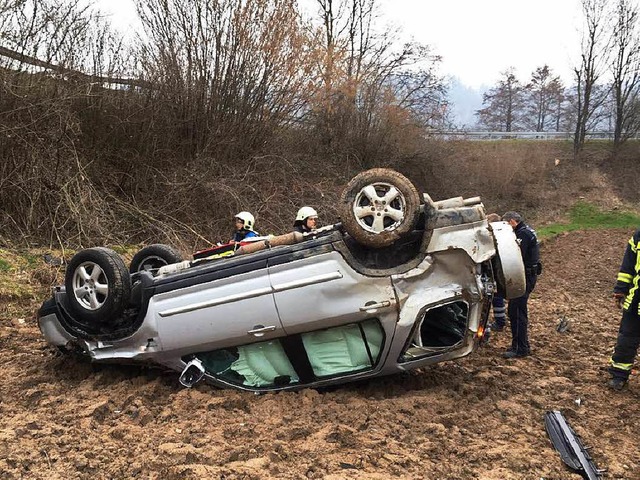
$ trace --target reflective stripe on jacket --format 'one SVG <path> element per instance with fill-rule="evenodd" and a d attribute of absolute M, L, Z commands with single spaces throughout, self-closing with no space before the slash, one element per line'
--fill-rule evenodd
<path fill-rule="evenodd" d="M 636 298 L 638 291 L 640 279 L 640 257 L 637 252 L 640 248 L 640 228 L 633 235 L 629 241 L 625 252 L 614 289 L 614 293 L 622 293 L 626 295 L 623 306 L 623 310 L 628 310 L 631 306 Z"/>

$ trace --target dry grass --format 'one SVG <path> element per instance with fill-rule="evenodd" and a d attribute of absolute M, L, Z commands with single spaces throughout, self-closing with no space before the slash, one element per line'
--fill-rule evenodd
<path fill-rule="evenodd" d="M 102 177 L 99 184 L 88 176 L 72 177 L 66 185 L 73 185 L 75 196 L 62 188 L 56 198 L 60 204 L 53 218 L 40 218 L 31 230 L 11 229 L 10 215 L 0 235 L 0 245 L 19 247 L 39 245 L 62 249 L 104 245 L 125 249 L 131 244 L 169 243 L 181 250 L 185 255 L 219 241 L 227 241 L 231 234 L 231 217 L 240 210 L 248 210 L 256 215 L 258 232 L 265 234 L 281 234 L 291 229 L 296 210 L 304 205 L 311 205 L 319 211 L 323 225 L 338 221 L 337 200 L 343 186 L 364 167 L 355 156 L 309 151 L 304 154 L 287 154 L 295 149 L 298 144 L 282 145 L 280 153 L 252 157 L 231 166 L 206 157 L 187 164 L 172 161 L 163 169 L 141 171 L 135 192 L 123 193 Z M 425 141 L 385 158 L 377 158 L 373 165 L 394 168 L 411 178 L 421 190 L 438 200 L 454 196 L 481 196 L 488 210 L 502 212 L 512 209 L 520 211 L 532 222 L 539 225 L 559 221 L 579 199 L 607 209 L 637 209 L 639 196 L 635 183 L 639 144 L 630 144 L 614 159 L 605 143 L 588 144 L 582 159 L 574 159 L 570 142 L 509 140 L 488 142 L 451 142 Z"/>
<path fill-rule="evenodd" d="M 46 264 L 43 254 L 47 253 L 56 258 L 62 257 L 62 251 L 55 251 L 49 252 L 41 249 L 17 250 L 0 249 L 0 320 L 16 319 L 19 312 L 24 312 L 26 306 L 32 305 L 46 296 L 51 287 L 62 282 L 64 277 L 64 266 Z"/>
<path fill-rule="evenodd" d="M 638 211 L 638 189 L 625 189 L 624 184 L 634 178 L 639 166 L 629 159 L 638 158 L 639 144 L 630 144 L 616 157 L 612 157 L 609 143 L 595 142 L 587 144 L 584 155 L 574 160 L 571 142 L 506 140 L 489 142 L 451 142 L 446 149 L 439 149 L 442 156 L 433 160 L 432 164 L 421 166 L 414 164 L 413 168 L 430 180 L 424 180 L 426 190 L 436 199 L 452 196 L 481 196 L 488 210 L 502 212 L 513 209 L 520 211 L 528 218 L 537 223 L 556 222 L 580 199 L 607 209 L 625 208 Z M 615 165 L 623 165 L 628 177 L 624 179 L 613 176 L 609 172 L 617 169 Z"/>

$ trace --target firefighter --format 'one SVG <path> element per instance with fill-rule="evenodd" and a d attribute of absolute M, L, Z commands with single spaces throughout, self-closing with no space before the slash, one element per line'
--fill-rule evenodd
<path fill-rule="evenodd" d="M 234 216 L 234 226 L 235 230 L 231 242 L 240 242 L 247 238 L 256 237 L 260 235 L 254 230 L 255 220 L 254 216 L 250 213 L 246 211 L 242 211 Z"/>
<path fill-rule="evenodd" d="M 509 300 L 507 312 L 510 322 L 512 337 L 512 345 L 502 356 L 509 359 L 529 356 L 530 348 L 528 336 L 528 309 L 527 304 L 529 296 L 535 287 L 538 275 L 541 271 L 539 255 L 539 245 L 536 232 L 524 222 L 522 217 L 518 212 L 510 211 L 503 215 L 502 220 L 510 224 L 513 229 L 520 248 L 525 269 L 526 287 L 524 295 Z"/>
<path fill-rule="evenodd" d="M 314 208 L 307 206 L 303 206 L 297 213 L 296 218 L 294 224 L 294 230 L 301 233 L 309 233 L 317 228 L 317 224 L 318 216 L 317 212 Z"/>
<path fill-rule="evenodd" d="M 640 230 L 637 230 L 629 240 L 617 278 L 613 295 L 616 306 L 622 310 L 622 316 L 614 352 L 610 360 L 609 372 L 611 376 L 607 386 L 615 390 L 621 390 L 626 386 L 640 343 L 640 296 L 638 292 L 640 280 L 640 267 L 638 263 L 638 251 L 640 247 Z"/>

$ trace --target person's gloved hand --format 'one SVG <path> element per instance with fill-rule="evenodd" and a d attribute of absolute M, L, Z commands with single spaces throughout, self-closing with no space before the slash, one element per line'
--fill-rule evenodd
<path fill-rule="evenodd" d="M 619 310 L 623 308 L 624 300 L 626 296 L 624 293 L 617 292 L 613 294 L 613 298 L 616 306 Z"/>

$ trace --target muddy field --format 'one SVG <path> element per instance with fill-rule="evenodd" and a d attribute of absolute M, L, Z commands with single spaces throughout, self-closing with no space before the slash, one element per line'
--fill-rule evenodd
<path fill-rule="evenodd" d="M 620 317 L 609 297 L 629 231 L 594 231 L 568 234 L 546 242 L 541 253 L 546 268 L 530 301 L 532 357 L 506 361 L 500 356 L 511 338 L 508 330 L 493 337 L 491 343 L 465 359 L 406 374 L 320 391 L 260 395 L 220 390 L 201 384 L 190 390 L 179 387 L 176 373 L 133 367 L 91 365 L 58 355 L 42 341 L 33 313 L 47 294 L 46 286 L 37 287 L 33 302 L 15 301 L 5 295 L 0 301 L 0 479 L 260 479 L 271 478 L 376 479 L 399 478 L 432 479 L 581 479 L 562 464 L 544 429 L 544 412 L 559 409 L 589 447 L 598 466 L 607 469 L 606 478 L 640 479 L 639 422 L 640 379 L 634 374 L 629 389 L 616 394 L 605 389 L 606 365 L 614 343 Z M 13 274 L 18 282 L 47 283 L 46 275 Z M 559 334 L 555 328 L 563 317 L 569 322 L 569 330 Z"/>

